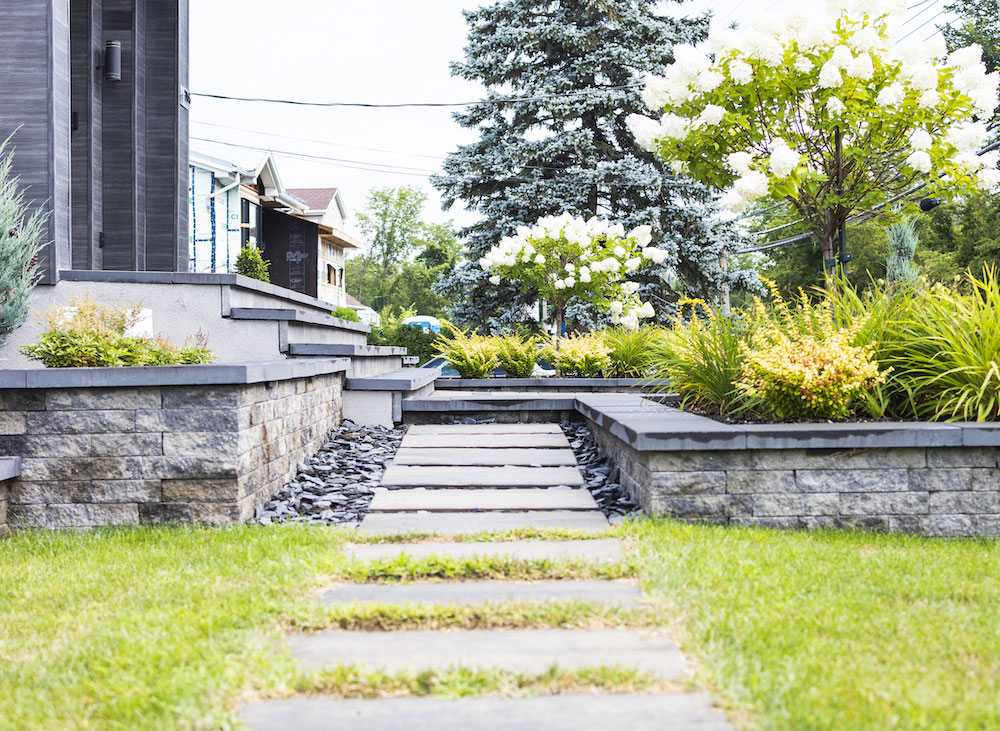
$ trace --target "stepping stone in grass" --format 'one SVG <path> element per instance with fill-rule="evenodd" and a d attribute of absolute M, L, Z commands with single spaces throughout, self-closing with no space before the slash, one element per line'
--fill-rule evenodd
<path fill-rule="evenodd" d="M 534 561 L 545 560 L 557 561 L 566 560 L 590 563 L 618 563 L 625 559 L 618 539 L 607 538 L 601 539 L 552 541 L 528 540 L 501 542 L 461 542 L 457 543 L 437 542 L 370 544 L 352 544 L 344 547 L 346 557 L 359 561 L 392 560 L 404 554 L 414 559 L 420 559 L 433 556 L 460 560 L 478 556 L 485 557 L 507 557 L 514 560 Z"/>
<path fill-rule="evenodd" d="M 597 533 L 607 530 L 610 526 L 603 514 L 599 512 L 569 511 L 526 511 L 522 512 L 439 513 L 422 512 L 402 513 L 367 513 L 358 529 L 360 533 L 370 535 L 412 533 L 423 533 L 445 535 L 456 535 L 524 528 L 547 529 L 566 529 Z"/>
<path fill-rule="evenodd" d="M 622 629 L 514 629 L 510 630 L 414 630 L 394 632 L 332 631 L 294 635 L 290 641 L 292 656 L 308 669 L 331 668 L 341 665 L 365 666 L 370 671 L 393 673 L 404 671 L 416 672 L 457 668 L 505 670 L 520 673 L 541 674 L 553 666 L 566 670 L 603 667 L 621 667 L 653 675 L 664 680 L 680 678 L 687 670 L 684 656 L 669 638 L 652 630 Z"/>
<path fill-rule="evenodd" d="M 518 698 L 493 697 L 450 699 L 427 697 L 380 699 L 376 700 L 305 698 L 256 702 L 247 706 L 240 715 L 249 727 L 257 731 L 322 731 L 362 728 L 366 731 L 407 731 L 423 728 L 439 731 L 495 731 L 500 728 L 522 731 L 607 731 L 612 728 L 633 731 L 729 731 L 733 728 L 707 695 L 699 693 L 672 694 L 602 695 L 559 695 Z"/>
<path fill-rule="evenodd" d="M 377 491 L 369 506 L 369 512 L 434 511 L 449 512 L 487 510 L 587 510 L 598 511 L 599 507 L 589 491 L 581 489 L 432 489 L 417 488 L 413 489 Z"/>
<path fill-rule="evenodd" d="M 488 487 L 548 487 L 560 485 L 583 486 L 583 476 L 577 467 L 534 467 L 430 466 L 409 466 L 394 464 L 386 468 L 381 484 L 386 487 L 460 487 L 465 488 Z"/>
<path fill-rule="evenodd" d="M 463 581 L 459 582 L 429 581 L 400 584 L 363 584 L 345 583 L 322 593 L 324 603 L 339 605 L 360 602 L 374 602 L 398 605 L 406 604 L 455 605 L 481 605 L 508 602 L 554 602 L 587 601 L 621 607 L 633 607 L 638 605 L 642 595 L 635 582 L 602 580 L 547 580 L 543 581 Z"/>

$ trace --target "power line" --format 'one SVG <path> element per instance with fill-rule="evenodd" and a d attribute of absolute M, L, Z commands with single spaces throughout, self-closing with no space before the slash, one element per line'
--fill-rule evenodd
<path fill-rule="evenodd" d="M 928 5 L 918 12 L 912 15 L 901 24 L 904 26 L 908 25 L 919 17 L 924 13 L 934 8 L 934 6 L 939 4 L 941 0 L 932 0 L 932 2 Z"/>
<path fill-rule="evenodd" d="M 387 103 L 337 102 L 318 102 L 257 97 L 245 97 L 196 92 L 192 92 L 191 96 L 233 101 L 254 102 L 328 108 L 333 107 L 374 108 L 426 108 L 463 107 L 479 105 L 501 105 L 576 98 L 597 93 L 635 89 L 644 86 L 640 81 L 634 84 L 597 87 L 560 94 L 554 94 L 525 97 L 513 97 L 493 99 L 487 99 L 465 102 L 433 102 Z"/>
<path fill-rule="evenodd" d="M 903 36 L 896 43 L 902 42 L 914 34 L 946 13 L 948 9 L 943 9 L 932 17 Z"/>

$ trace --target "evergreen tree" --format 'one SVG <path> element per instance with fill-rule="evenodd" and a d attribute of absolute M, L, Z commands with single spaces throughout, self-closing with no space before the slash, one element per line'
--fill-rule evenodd
<path fill-rule="evenodd" d="M 888 282 L 895 284 L 904 284 L 914 281 L 919 275 L 919 269 L 913 261 L 918 241 L 915 225 L 913 219 L 908 219 L 889 226 L 886 231 L 888 238 L 889 252 L 886 259 L 886 270 Z"/>
<path fill-rule="evenodd" d="M 0 345 L 4 344 L 11 332 L 23 324 L 27 316 L 32 291 L 40 276 L 37 264 L 37 255 L 43 243 L 41 239 L 48 215 L 40 210 L 30 211 L 17 177 L 13 173 L 13 152 L 8 149 L 9 138 L 0 144 Z"/>
<path fill-rule="evenodd" d="M 642 299 L 652 299 L 658 312 L 670 314 L 663 302 L 677 298 L 663 280 L 670 280 L 692 295 L 713 297 L 727 278 L 739 282 L 746 273 L 724 274 L 718 262 L 734 241 L 731 229 L 715 231 L 710 224 L 714 210 L 711 196 L 698 182 L 668 173 L 652 154 L 638 147 L 625 123 L 627 115 L 643 111 L 639 88 L 646 73 L 659 72 L 671 60 L 672 43 L 697 43 L 707 33 L 707 17 L 675 18 L 659 14 L 657 0 L 500 0 L 487 7 L 464 13 L 469 27 L 465 61 L 452 64 L 452 74 L 484 84 L 487 97 L 455 117 L 462 126 L 479 130 L 479 139 L 452 152 L 434 183 L 442 192 L 446 209 L 459 200 L 484 218 L 461 233 L 467 241 L 467 261 L 439 282 L 438 290 L 452 299 L 453 316 L 461 323 L 493 331 L 522 322 L 534 297 L 512 285 L 491 286 L 477 261 L 486 251 L 521 225 L 532 225 L 542 215 L 600 216 L 623 224 L 627 230 L 644 223 L 653 226 L 654 240 L 670 254 L 659 273 L 643 284 Z M 600 319 L 590 308 L 569 306 L 567 316 L 583 327 L 597 324 Z M 533 101 L 504 103 L 509 97 L 529 97 Z"/>

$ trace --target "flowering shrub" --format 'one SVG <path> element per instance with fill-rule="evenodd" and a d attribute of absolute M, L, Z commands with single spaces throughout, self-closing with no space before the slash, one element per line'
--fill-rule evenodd
<path fill-rule="evenodd" d="M 564 338 L 558 338 L 554 344 L 545 351 L 545 355 L 562 376 L 599 377 L 610 366 L 609 350 L 599 334 L 581 334 Z"/>
<path fill-rule="evenodd" d="M 627 234 L 621 224 L 613 224 L 595 217 L 586 221 L 564 214 L 540 218 L 533 227 L 520 226 L 515 236 L 505 237 L 480 260 L 481 268 L 492 273 L 489 280 L 495 286 L 505 279 L 519 282 L 526 288 L 535 289 L 541 298 L 549 302 L 555 310 L 557 335 L 561 335 L 561 325 L 566 306 L 574 297 L 583 302 L 607 306 L 614 321 L 631 330 L 637 329 L 640 319 L 656 315 L 650 302 L 641 302 L 637 296 L 639 283 L 627 280 L 628 275 L 637 271 L 648 262 L 661 263 L 669 256 L 666 251 L 651 246 L 651 226 L 639 226 Z"/>
<path fill-rule="evenodd" d="M 744 31 L 714 25 L 708 37 L 715 61 L 690 45 L 673 48 L 675 60 L 662 77 L 648 78 L 643 99 L 662 119 L 631 115 L 628 122 L 637 141 L 682 171 L 725 192 L 720 203 L 733 214 L 765 196 L 787 200 L 806 221 L 822 243 L 825 259 L 832 259 L 834 233 L 852 211 L 870 209 L 890 194 L 900 192 L 919 182 L 927 186 L 923 195 L 946 199 L 969 192 L 973 187 L 994 188 L 1000 181 L 997 152 L 976 156 L 988 129 L 972 118 L 989 119 L 997 105 L 998 73 L 986 74 L 978 45 L 948 54 L 939 33 L 923 44 L 897 47 L 906 0 L 834 0 L 789 4 L 793 9 L 783 19 L 771 10 Z M 906 210 L 886 214 L 905 217 Z"/>

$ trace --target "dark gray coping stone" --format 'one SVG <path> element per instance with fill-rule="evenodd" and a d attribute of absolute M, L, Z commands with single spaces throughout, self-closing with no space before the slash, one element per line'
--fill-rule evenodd
<path fill-rule="evenodd" d="M 548 388 L 596 387 L 615 388 L 665 388 L 668 384 L 667 379 L 631 378 L 578 378 L 556 377 L 526 378 L 505 378 L 471 379 L 444 377 L 435 386 L 439 389 L 468 389 L 491 388 L 502 389 L 506 387 L 529 387 L 544 390 Z"/>
<path fill-rule="evenodd" d="M 436 381 L 441 376 L 441 369 L 435 368 L 407 368 L 373 376 L 348 378 L 344 387 L 350 390 L 386 391 L 414 391 Z"/>
<path fill-rule="evenodd" d="M 48 368 L 21 370 L 0 370 L 0 389 L 37 389 L 52 388 L 170 386 L 205 385 L 235 385 L 288 380 L 345 372 L 351 367 L 348 359 L 328 359 L 290 360 L 256 361 L 228 364 L 78 368 Z"/>
<path fill-rule="evenodd" d="M 293 309 L 277 308 L 233 307 L 230 311 L 230 318 L 242 320 L 259 320 L 282 321 L 318 325 L 340 329 L 366 333 L 371 332 L 367 326 L 357 323 L 328 315 L 309 313 L 303 313 Z"/>
<path fill-rule="evenodd" d="M 6 481 L 18 477 L 21 473 L 21 458 L 18 456 L 4 456 L 0 458 L 0 481 Z"/>
<path fill-rule="evenodd" d="M 333 312 L 337 305 L 268 282 L 264 282 L 238 274 L 220 273 L 106 271 L 89 270 L 60 270 L 59 278 L 66 281 L 166 284 L 226 285 L 278 297 L 301 304 Z M 370 331 L 366 326 L 365 331 Z"/>
<path fill-rule="evenodd" d="M 459 398 L 436 397 L 403 399 L 402 404 L 402 412 L 471 412 L 494 411 L 573 411 L 575 407 L 576 395 L 572 393 L 547 395 L 540 398 L 536 396 L 513 393 L 484 392 L 475 396 L 463 396 Z"/>
<path fill-rule="evenodd" d="M 329 356 L 352 357 L 387 357 L 404 356 L 408 353 L 405 347 L 368 345 L 344 344 L 290 343 L 289 348 L 289 354 L 293 356 Z"/>
<path fill-rule="evenodd" d="M 659 404 L 634 394 L 599 393 L 595 394 L 577 394 L 577 411 L 604 430 L 620 438 L 638 451 L 671 451 L 769 449 L 822 449 L 845 450 L 879 448 L 909 448 L 979 446 L 1000 446 L 1000 424 L 913 422 L 766 424 L 727 424 Z"/>
<path fill-rule="evenodd" d="M 409 731 L 422 728 L 438 731 L 494 731 L 499 728 L 527 731 L 603 731 L 614 728 L 636 731 L 725 731 L 733 728 L 720 710 L 714 707 L 710 696 L 702 693 L 669 694 L 574 695 L 566 694 L 520 698 L 492 697 L 449 699 L 429 697 L 412 697 L 377 699 L 337 699 L 306 697 L 252 702 L 244 708 L 239 717 L 254 731 L 330 731 L 334 729 L 364 729 L 368 731 Z"/>

